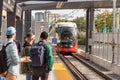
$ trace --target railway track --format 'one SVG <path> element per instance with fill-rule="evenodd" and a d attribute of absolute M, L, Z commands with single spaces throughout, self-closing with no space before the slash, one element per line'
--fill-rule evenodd
<path fill-rule="evenodd" d="M 75 78 L 77 80 L 112 80 L 110 77 L 102 73 L 98 70 L 92 66 L 91 66 L 83 60 L 79 57 L 81 56 L 77 56 L 79 55 L 74 54 L 68 57 L 69 56 L 65 56 L 61 54 L 59 56 L 61 59 L 65 64 L 68 68 Z"/>
<path fill-rule="evenodd" d="M 67 64 L 68 69 L 69 69 L 76 79 L 77 80 L 88 80 L 87 77 L 83 76 L 85 75 L 81 73 L 69 60 L 64 56 L 60 54 L 59 55 L 59 56 L 61 59 L 65 64 L 66 66 Z"/>
<path fill-rule="evenodd" d="M 80 57 L 82 56 L 75 54 L 72 55 L 72 56 L 81 62 L 90 69 L 92 70 L 104 78 L 106 79 L 104 80 L 112 80 L 111 77 L 108 76 L 103 73 L 93 66 L 92 66 L 86 62 L 82 59 Z"/>

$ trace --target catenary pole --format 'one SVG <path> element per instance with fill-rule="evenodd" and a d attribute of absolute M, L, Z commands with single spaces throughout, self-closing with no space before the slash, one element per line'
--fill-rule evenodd
<path fill-rule="evenodd" d="M 112 33 L 113 31 L 112 38 L 112 49 L 113 53 L 112 58 L 112 63 L 114 63 L 114 58 L 115 52 L 114 54 L 115 44 L 114 46 L 115 43 L 114 36 L 116 29 L 116 1 L 118 0 L 113 0 L 113 24 Z"/>

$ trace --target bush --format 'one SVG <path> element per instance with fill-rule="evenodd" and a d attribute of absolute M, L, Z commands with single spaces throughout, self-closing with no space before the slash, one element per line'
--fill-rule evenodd
<path fill-rule="evenodd" d="M 85 41 L 86 35 L 85 37 L 85 32 L 81 32 L 79 35 L 78 40 L 78 45 L 85 45 Z"/>

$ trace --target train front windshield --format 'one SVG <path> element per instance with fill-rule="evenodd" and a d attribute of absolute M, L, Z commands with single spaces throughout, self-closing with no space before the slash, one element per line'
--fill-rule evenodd
<path fill-rule="evenodd" d="M 59 27 L 58 30 L 58 32 L 60 40 L 61 45 L 67 45 L 65 44 L 70 45 L 74 45 L 75 44 L 76 36 L 77 31 L 76 30 L 74 27 Z"/>
<path fill-rule="evenodd" d="M 67 39 L 71 39 L 74 40 L 76 35 L 76 31 L 75 28 L 71 27 L 59 27 L 59 31 L 58 29 L 59 33 L 58 32 L 59 35 L 61 40 Z"/>

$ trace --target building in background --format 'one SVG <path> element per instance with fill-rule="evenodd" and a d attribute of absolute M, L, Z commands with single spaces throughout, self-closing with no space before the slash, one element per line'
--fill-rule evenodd
<path fill-rule="evenodd" d="M 53 24 L 59 19 L 60 15 L 58 14 L 54 14 L 49 11 L 46 10 L 45 12 L 36 12 L 35 15 L 35 25 L 37 21 L 38 24 L 38 22 L 42 22 L 42 24 L 45 23 L 43 24 L 45 25 L 41 25 L 43 29 L 42 30 L 42 31 L 46 30 L 44 31 L 49 31 L 49 27 Z M 43 26 L 44 26 L 44 27 L 43 28 Z"/>
<path fill-rule="evenodd" d="M 50 13 L 48 18 L 48 22 L 49 26 L 57 22 L 57 21 L 60 17 L 60 15 L 58 14 L 54 14 Z"/>
<path fill-rule="evenodd" d="M 44 13 L 42 12 L 36 12 L 35 15 L 35 21 L 43 21 L 45 16 L 44 17 Z"/>
<path fill-rule="evenodd" d="M 40 21 L 48 23 L 48 24 L 56 22 L 59 18 L 61 16 L 58 14 L 54 14 L 49 11 L 46 10 L 45 12 L 36 12 L 35 15 L 35 21 Z"/>
<path fill-rule="evenodd" d="M 34 34 L 35 32 L 35 27 L 34 29 L 35 25 L 35 17 L 34 19 L 33 15 L 31 15 L 31 30 Z"/>
<path fill-rule="evenodd" d="M 42 31 L 50 32 L 49 31 L 50 26 L 54 24 L 59 18 L 59 15 L 58 14 L 54 14 L 49 11 L 44 11 L 46 12 L 36 12 L 35 15 L 35 24 L 34 28 L 36 37 L 34 38 L 36 38 L 35 42 L 39 41 L 39 37 L 38 37 Z"/>

